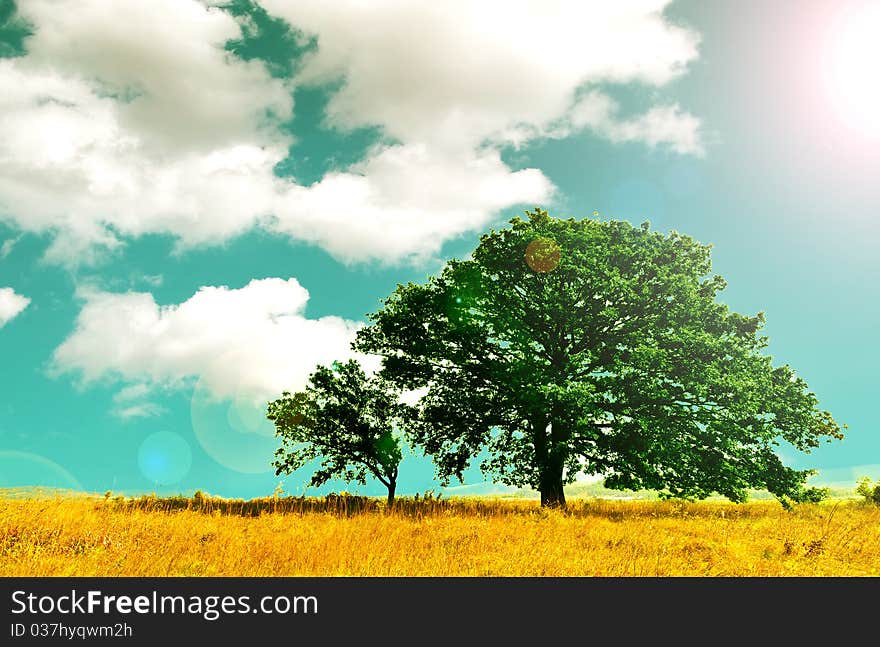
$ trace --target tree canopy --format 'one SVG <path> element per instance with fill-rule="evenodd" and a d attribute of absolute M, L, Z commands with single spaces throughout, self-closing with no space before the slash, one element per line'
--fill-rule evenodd
<path fill-rule="evenodd" d="M 485 234 L 470 259 L 450 261 L 440 274 L 421 284 L 400 285 L 357 336 L 356 349 L 383 356 L 383 376 L 402 389 L 427 388 L 411 431 L 412 440 L 433 457 L 442 482 L 458 476 L 480 455 L 482 471 L 507 484 L 539 489 L 543 506 L 565 505 L 563 486 L 580 474 L 605 476 L 605 486 L 621 489 L 653 489 L 671 497 L 702 498 L 715 492 L 741 502 L 749 488 L 765 488 L 779 497 L 799 498 L 809 473 L 784 466 L 775 450 L 782 440 L 807 453 L 824 439 L 842 438 L 840 427 L 789 365 L 774 366 L 766 351 L 762 312 L 754 316 L 738 314 L 716 299 L 727 283 L 711 272 L 710 247 L 676 232 L 665 235 L 619 221 L 556 219 L 538 208 L 510 222 L 510 227 Z"/>
<path fill-rule="evenodd" d="M 411 412 L 410 408 L 399 401 L 399 395 L 382 377 L 368 377 L 354 359 L 344 363 L 334 363 L 331 367 L 319 366 L 311 376 L 306 389 L 297 393 L 284 392 L 281 398 L 269 403 L 267 417 L 274 422 L 277 435 L 282 441 L 273 463 L 277 475 L 296 471 L 315 459 L 322 459 L 309 484 L 318 487 L 334 477 L 365 484 L 368 476 L 376 478 L 387 488 L 389 505 L 393 504 L 402 452 L 397 425 L 404 425 Z"/>

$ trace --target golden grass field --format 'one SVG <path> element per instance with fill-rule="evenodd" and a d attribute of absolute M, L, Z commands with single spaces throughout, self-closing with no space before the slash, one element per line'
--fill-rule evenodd
<path fill-rule="evenodd" d="M 534 501 L 475 499 L 401 499 L 391 513 L 378 500 L 355 497 L 290 498 L 232 501 L 197 496 L 193 498 L 64 498 L 0 499 L 0 576 L 880 576 L 880 507 L 853 500 L 800 505 L 788 512 L 775 502 L 761 501 L 738 505 L 720 502 L 574 500 L 565 512 L 541 510 Z"/>

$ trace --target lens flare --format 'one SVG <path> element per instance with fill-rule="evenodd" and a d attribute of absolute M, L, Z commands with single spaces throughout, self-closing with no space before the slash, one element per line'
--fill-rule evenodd
<path fill-rule="evenodd" d="M 527 245 L 525 253 L 525 260 L 529 267 L 534 271 L 540 273 L 545 273 L 553 271 L 559 264 L 561 257 L 561 251 L 557 243 L 553 240 L 549 238 L 538 238 L 533 240 Z"/>
<path fill-rule="evenodd" d="M 84 489 L 80 483 L 70 472 L 60 465 L 40 455 L 26 452 L 8 450 L 0 452 L 0 488 L 29 488 L 36 487 L 55 488 L 79 491 Z"/>
<path fill-rule="evenodd" d="M 238 394 L 230 400 L 217 398 L 201 379 L 194 390 L 191 402 L 191 418 L 193 430 L 199 443 L 208 455 L 221 465 L 237 472 L 252 474 L 265 473 L 272 470 L 271 463 L 277 444 L 274 425 L 266 419 L 266 401 L 243 393 Z"/>
<path fill-rule="evenodd" d="M 177 433 L 166 431 L 154 433 L 147 437 L 140 446 L 138 453 L 138 465 L 143 475 L 150 481 L 158 486 L 169 485 L 179 482 L 188 474 L 192 463 L 192 454 L 189 444 Z"/>

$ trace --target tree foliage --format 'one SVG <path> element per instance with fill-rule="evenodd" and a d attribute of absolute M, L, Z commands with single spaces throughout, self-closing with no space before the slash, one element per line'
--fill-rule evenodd
<path fill-rule="evenodd" d="M 269 403 L 267 417 L 275 423 L 276 434 L 282 441 L 273 463 L 277 475 L 296 471 L 315 459 L 322 459 L 319 468 L 314 472 L 310 484 L 317 487 L 334 478 L 365 484 L 368 476 L 376 478 L 388 489 L 388 504 L 393 504 L 402 452 L 397 428 L 404 425 L 411 414 L 411 408 L 399 402 L 399 394 L 382 377 L 368 377 L 354 359 L 344 363 L 334 363 L 332 367 L 319 366 L 312 375 L 305 390 L 297 393 L 284 392 L 281 398 Z"/>
<path fill-rule="evenodd" d="M 880 505 L 880 481 L 879 479 L 875 485 L 868 476 L 862 476 L 857 481 L 856 493 L 864 497 L 865 502 L 877 505 Z"/>
<path fill-rule="evenodd" d="M 538 488 L 544 505 L 564 505 L 563 486 L 581 474 L 604 474 L 606 486 L 619 489 L 655 489 L 667 496 L 701 498 L 717 492 L 735 501 L 744 501 L 748 488 L 765 488 L 779 497 L 799 497 L 809 472 L 784 467 L 774 448 L 783 441 L 807 453 L 824 439 L 842 438 L 840 427 L 789 365 L 775 366 L 765 352 L 768 339 L 760 334 L 765 317 L 737 314 L 715 298 L 727 285 L 720 276 L 711 275 L 710 248 L 676 232 L 665 235 L 618 221 L 555 219 L 538 208 L 502 230 L 485 234 L 469 260 L 454 260 L 424 284 L 400 285 L 357 336 L 356 349 L 383 356 L 383 374 L 400 389 L 428 388 L 411 435 L 434 459 L 441 480 L 457 477 L 481 454 L 483 471 L 506 484 Z"/>

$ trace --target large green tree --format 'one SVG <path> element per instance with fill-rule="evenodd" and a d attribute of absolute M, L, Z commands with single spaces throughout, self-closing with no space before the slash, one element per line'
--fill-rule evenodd
<path fill-rule="evenodd" d="M 507 228 L 485 234 L 469 260 L 451 261 L 425 284 L 400 285 L 357 336 L 356 348 L 383 356 L 383 374 L 403 389 L 427 388 L 411 438 L 434 458 L 441 480 L 459 477 L 479 454 L 483 471 L 505 483 L 539 489 L 543 506 L 565 505 L 563 486 L 580 474 L 604 475 L 606 487 L 622 489 L 655 489 L 668 496 L 701 498 L 717 492 L 735 501 L 744 501 L 748 488 L 765 488 L 782 499 L 800 497 L 808 472 L 784 467 L 774 448 L 783 440 L 807 453 L 824 439 L 842 438 L 840 428 L 829 413 L 818 409 L 815 395 L 789 365 L 775 366 L 764 352 L 763 315 L 739 315 L 715 299 L 726 283 L 711 273 L 710 248 L 676 232 L 665 235 L 618 221 L 555 219 L 539 208 Z"/>
<path fill-rule="evenodd" d="M 333 478 L 365 484 L 368 476 L 374 477 L 387 488 L 387 503 L 393 505 L 402 455 L 399 430 L 412 414 L 412 408 L 400 402 L 399 393 L 380 376 L 368 377 L 354 359 L 344 363 L 335 363 L 330 367 L 318 366 L 305 389 L 296 393 L 284 392 L 280 398 L 268 404 L 267 416 L 276 426 L 276 434 L 282 441 L 273 463 L 277 475 L 294 472 L 314 460 L 321 459 L 309 483 L 317 488 Z"/>

